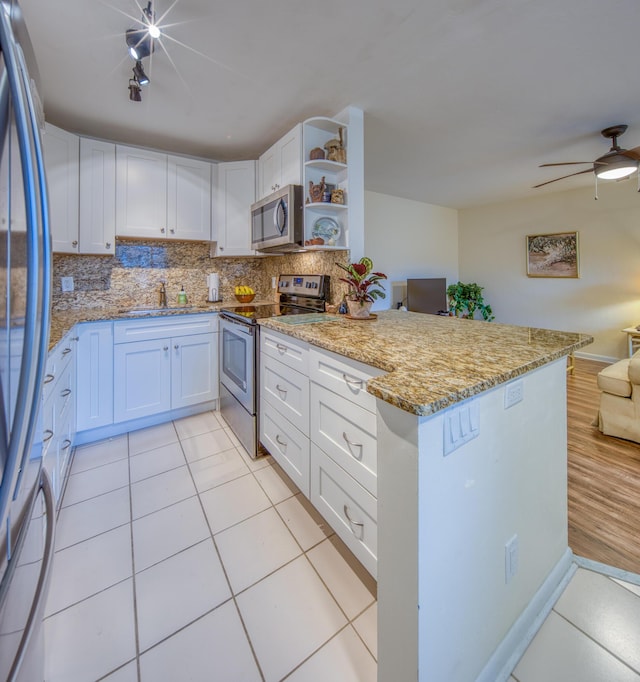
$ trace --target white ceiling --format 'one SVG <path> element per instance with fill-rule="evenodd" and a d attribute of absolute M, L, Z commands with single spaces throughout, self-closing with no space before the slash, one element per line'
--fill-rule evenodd
<path fill-rule="evenodd" d="M 606 126 L 627 122 L 629 129 L 619 142 L 628 149 L 640 145 L 640 62 L 637 45 L 640 11 L 639 0 L 318 0 L 156 0 L 154 8 L 167 36 L 144 66 L 151 79 L 140 104 L 129 101 L 127 87 L 133 63 L 126 50 L 124 34 L 141 16 L 141 0 L 21 0 L 43 81 L 42 94 L 48 121 L 79 133 L 222 160 L 255 158 L 297 122 L 314 115 L 333 115 L 352 103 L 365 111 L 365 189 L 457 208 L 525 197 L 593 184 L 591 173 L 533 190 L 532 185 L 577 169 L 538 169 L 541 162 L 590 161 L 608 150 L 608 142 L 598 134 Z"/>

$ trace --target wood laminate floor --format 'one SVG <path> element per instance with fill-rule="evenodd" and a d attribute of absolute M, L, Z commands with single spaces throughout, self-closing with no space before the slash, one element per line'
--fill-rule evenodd
<path fill-rule="evenodd" d="M 600 393 L 596 383 L 597 373 L 606 365 L 576 357 L 574 374 L 568 376 L 568 487 L 569 545 L 576 555 L 640 574 L 640 445 L 629 441 L 602 435 L 593 423 L 597 414 Z"/>

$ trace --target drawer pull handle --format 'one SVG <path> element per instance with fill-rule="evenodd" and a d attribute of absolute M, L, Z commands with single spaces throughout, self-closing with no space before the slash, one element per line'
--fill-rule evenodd
<path fill-rule="evenodd" d="M 55 376 L 51 374 L 46 374 L 43 383 L 46 384 L 47 384 L 54 380 Z"/>
<path fill-rule="evenodd" d="M 62 353 L 63 357 L 64 356 L 69 353 L 73 351 L 72 350 L 71 348 L 65 348 Z"/>
<path fill-rule="evenodd" d="M 276 346 L 277 350 L 281 352 L 282 353 L 286 353 L 288 349 L 287 346 L 283 345 L 284 344 L 277 343 Z"/>
<path fill-rule="evenodd" d="M 164 349 L 162 350 L 166 352 L 168 350 L 168 346 L 164 346 L 163 348 Z"/>
<path fill-rule="evenodd" d="M 345 504 L 343 507 L 345 515 L 350 524 L 354 525 L 352 526 L 363 527 L 365 523 L 357 522 L 351 519 L 347 505 Z"/>
<path fill-rule="evenodd" d="M 282 447 L 284 447 L 286 448 L 288 444 L 280 439 L 279 435 L 278 433 L 275 437 L 276 442 Z"/>
<path fill-rule="evenodd" d="M 343 438 L 349 447 L 351 453 L 354 458 L 358 459 L 362 459 L 362 452 L 363 444 L 351 441 L 350 440 L 345 432 L 343 430 Z M 360 448 L 360 457 L 357 457 L 351 450 L 351 448 Z"/>
<path fill-rule="evenodd" d="M 349 386 L 353 386 L 355 388 L 360 388 L 360 389 L 364 388 L 364 381 L 361 379 L 355 379 L 343 373 L 343 379 Z"/>
<path fill-rule="evenodd" d="M 285 395 L 286 398 L 287 390 L 287 389 L 282 387 L 278 384 L 277 383 L 276 388 L 277 390 Z"/>
<path fill-rule="evenodd" d="M 44 443 L 48 442 L 54 436 L 54 432 L 48 429 L 44 431 L 45 436 L 44 434 L 42 441 Z"/>
<path fill-rule="evenodd" d="M 67 439 L 65 439 L 62 446 L 62 450 L 67 450 L 71 445 L 71 440 Z"/>
<path fill-rule="evenodd" d="M 72 393 L 71 389 L 67 388 L 68 389 L 64 389 L 61 393 L 61 397 L 66 397 Z"/>

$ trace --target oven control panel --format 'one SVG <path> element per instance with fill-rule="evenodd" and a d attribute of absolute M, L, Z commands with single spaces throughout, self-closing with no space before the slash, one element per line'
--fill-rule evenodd
<path fill-rule="evenodd" d="M 321 275 L 280 275 L 278 279 L 278 293 L 283 294 L 322 298 L 326 298 L 328 285 L 328 277 Z"/>

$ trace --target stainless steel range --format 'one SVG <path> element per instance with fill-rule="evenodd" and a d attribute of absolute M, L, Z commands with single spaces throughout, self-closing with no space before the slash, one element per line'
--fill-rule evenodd
<path fill-rule="evenodd" d="M 259 431 L 258 417 L 259 381 L 259 329 L 258 320 L 277 316 L 316 313 L 324 313 L 329 294 L 330 277 L 325 275 L 279 275 L 277 287 L 279 301 L 273 304 L 259 305 L 242 305 L 226 307 L 220 310 L 220 412 L 247 451 L 254 459 L 259 453 L 258 435 Z"/>

